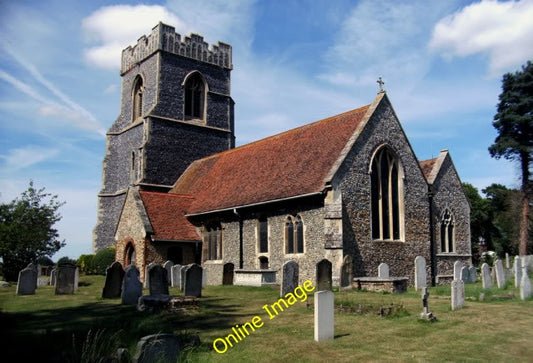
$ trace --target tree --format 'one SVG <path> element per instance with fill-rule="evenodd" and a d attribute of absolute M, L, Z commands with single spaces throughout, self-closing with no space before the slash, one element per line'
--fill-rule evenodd
<path fill-rule="evenodd" d="M 499 96 L 499 102 L 493 124 L 498 132 L 494 144 L 489 147 L 489 151 L 492 157 L 499 158 L 503 157 L 520 163 L 521 177 L 521 212 L 519 254 L 526 256 L 529 231 L 529 202 L 532 186 L 530 168 L 533 150 L 533 64 L 529 60 L 526 65 L 522 67 L 522 71 L 515 72 L 514 74 L 508 73 L 503 76 L 502 85 L 502 92 Z"/>
<path fill-rule="evenodd" d="M 20 197 L 8 203 L 0 205 L 0 256 L 3 260 L 3 268 L 4 278 L 9 281 L 15 281 L 20 270 L 26 267 L 29 262 L 36 263 L 38 259 L 46 256 L 50 257 L 65 245 L 65 241 L 60 241 L 58 231 L 52 227 L 61 219 L 58 209 L 65 203 L 57 200 L 58 196 L 45 193 L 45 189 L 36 189 L 30 180 L 28 189 L 22 193 Z"/>

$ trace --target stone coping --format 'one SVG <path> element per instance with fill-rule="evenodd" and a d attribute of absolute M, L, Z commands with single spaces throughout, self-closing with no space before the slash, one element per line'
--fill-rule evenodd
<path fill-rule="evenodd" d="M 353 281 L 370 282 L 394 282 L 407 280 L 410 278 L 406 277 L 391 277 L 387 278 L 373 277 L 355 277 L 354 276 Z"/>

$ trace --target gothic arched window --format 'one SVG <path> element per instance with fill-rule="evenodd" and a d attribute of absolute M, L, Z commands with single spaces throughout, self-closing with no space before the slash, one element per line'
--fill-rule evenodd
<path fill-rule="evenodd" d="M 304 229 L 303 222 L 300 216 L 298 214 L 296 217 L 288 216 L 285 223 L 285 236 L 286 252 L 287 254 L 298 253 L 304 253 Z"/>
<path fill-rule="evenodd" d="M 446 209 L 443 214 L 441 221 L 440 227 L 441 243 L 441 253 L 450 253 L 454 252 L 454 220 L 452 215 L 449 209 Z"/>
<path fill-rule="evenodd" d="M 294 253 L 294 226 L 293 222 L 292 217 L 288 216 L 286 221 L 285 224 L 285 237 L 286 249 L 286 253 Z"/>
<path fill-rule="evenodd" d="M 136 257 L 135 249 L 133 244 L 130 241 L 125 248 L 124 259 L 124 266 L 135 265 Z"/>
<path fill-rule="evenodd" d="M 397 158 L 389 148 L 385 147 L 376 153 L 372 161 L 371 168 L 371 197 L 372 219 L 372 238 L 376 240 L 403 240 L 403 203 L 402 198 L 403 192 L 402 171 L 399 165 Z"/>
<path fill-rule="evenodd" d="M 206 260 L 218 260 L 222 259 L 222 229 L 220 224 L 215 224 L 210 226 L 205 229 L 204 238 L 204 242 L 207 247 L 207 255 Z"/>
<path fill-rule="evenodd" d="M 143 90 L 143 79 L 138 75 L 134 82 L 132 97 L 132 122 L 136 121 L 140 117 L 142 116 Z"/>
<path fill-rule="evenodd" d="M 196 72 L 186 79 L 184 86 L 184 111 L 185 119 L 204 119 L 204 110 L 205 102 L 206 86 L 203 78 L 200 73 Z"/>
<path fill-rule="evenodd" d="M 268 253 L 268 222 L 267 218 L 263 217 L 261 217 L 258 221 L 258 241 L 259 253 Z"/>

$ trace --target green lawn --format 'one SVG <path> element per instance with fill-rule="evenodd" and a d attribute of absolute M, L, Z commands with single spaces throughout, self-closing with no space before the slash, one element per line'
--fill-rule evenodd
<path fill-rule="evenodd" d="M 211 286 L 204 289 L 199 308 L 182 313 L 141 313 L 130 307 L 120 306 L 120 299 L 104 300 L 100 298 L 104 278 L 100 276 L 81 276 L 78 294 L 69 296 L 56 296 L 52 287 L 40 287 L 34 296 L 16 296 L 14 287 L 0 289 L 0 324 L 2 345 L 8 348 L 3 361 L 22 361 L 26 358 L 37 358 L 41 361 L 79 361 L 82 356 L 88 361 L 94 361 L 94 357 L 103 356 L 119 347 L 126 347 L 133 355 L 137 341 L 143 336 L 156 333 L 199 334 L 202 345 L 187 348 L 183 361 L 233 361 L 237 362 L 306 361 L 423 361 L 445 360 L 454 361 L 528 361 L 533 357 L 533 300 L 521 301 L 517 290 L 508 284 L 505 290 L 493 289 L 485 292 L 478 284 L 466 285 L 467 302 L 463 309 L 454 312 L 450 310 L 449 287 L 430 288 L 429 308 L 439 320 L 434 323 L 419 321 L 418 317 L 422 309 L 420 294 L 411 290 L 402 295 L 352 291 L 335 293 L 336 306 L 343 306 L 344 310 L 335 312 L 335 340 L 318 343 L 313 340 L 313 296 L 305 302 L 297 302 L 271 320 L 262 307 L 276 302 L 279 297 L 279 288 L 258 288 L 231 286 Z M 259 316 L 263 324 L 221 355 L 213 349 L 213 341 L 234 332 L 231 328 L 251 321 L 254 316 Z M 387 312 L 392 305 L 390 316 L 380 316 L 380 310 Z M 481 292 L 485 293 L 485 301 L 478 301 Z M 177 290 L 171 289 L 171 294 L 178 294 Z"/>

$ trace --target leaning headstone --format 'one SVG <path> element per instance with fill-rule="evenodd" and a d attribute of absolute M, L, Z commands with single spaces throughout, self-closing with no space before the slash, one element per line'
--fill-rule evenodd
<path fill-rule="evenodd" d="M 189 296 L 200 297 L 201 295 L 202 287 L 203 271 L 202 267 L 197 264 L 192 264 L 188 266 L 185 272 L 184 296 Z"/>
<path fill-rule="evenodd" d="M 378 267 L 378 277 L 384 279 L 388 279 L 389 277 L 389 266 L 385 263 L 380 263 L 380 265 Z"/>
<path fill-rule="evenodd" d="M 133 361 L 133 362 L 142 363 L 147 363 L 158 362 L 162 363 L 173 362 L 177 362 L 179 355 L 179 341 L 178 337 L 172 334 L 156 334 L 143 337 L 138 343 Z"/>
<path fill-rule="evenodd" d="M 481 271 L 482 285 L 483 289 L 488 289 L 492 288 L 492 280 L 489 266 L 487 263 L 483 263 L 481 267 Z"/>
<path fill-rule="evenodd" d="M 513 269 L 515 280 L 515 287 L 519 287 L 521 283 L 522 275 L 522 266 L 521 259 L 519 256 L 515 256 Z"/>
<path fill-rule="evenodd" d="M 149 269 L 149 277 L 148 275 L 149 283 L 149 287 L 150 295 L 160 295 L 158 294 L 169 295 L 168 282 L 167 271 L 162 265 L 156 265 Z"/>
<path fill-rule="evenodd" d="M 340 287 L 346 289 L 352 288 L 353 286 L 353 259 L 351 255 L 346 255 L 343 260 L 343 262 L 341 266 L 341 276 Z"/>
<path fill-rule="evenodd" d="M 55 286 L 56 283 L 57 269 L 58 268 L 54 268 L 51 270 L 50 279 L 49 285 L 51 286 Z"/>
<path fill-rule="evenodd" d="M 472 265 L 469 269 L 469 275 L 470 279 L 469 282 L 472 283 L 476 283 L 477 279 L 477 272 L 475 267 L 473 266 Z"/>
<path fill-rule="evenodd" d="M 520 289 L 520 296 L 522 300 L 525 300 L 531 297 L 532 292 L 531 288 L 531 284 L 530 280 L 528 276 L 527 266 L 524 264 L 521 278 Z"/>
<path fill-rule="evenodd" d="M 415 290 L 417 291 L 425 289 L 427 285 L 426 259 L 422 256 L 417 256 L 415 259 L 415 280 L 414 278 L 415 286 Z"/>
<path fill-rule="evenodd" d="M 125 272 L 120 262 L 116 261 L 106 270 L 106 278 L 102 294 L 102 299 L 113 298 L 118 298 L 121 296 L 122 288 L 122 284 Z"/>
<path fill-rule="evenodd" d="M 463 266 L 461 269 L 460 274 L 460 279 L 465 283 L 469 283 L 470 279 L 469 273 L 469 269 L 467 266 Z"/>
<path fill-rule="evenodd" d="M 76 282 L 76 272 L 77 268 L 75 263 L 66 262 L 59 265 L 57 274 L 55 294 L 57 295 L 74 294 L 77 289 Z"/>
<path fill-rule="evenodd" d="M 334 295 L 332 291 L 319 291 L 314 294 L 314 340 L 317 341 L 334 340 Z"/>
<path fill-rule="evenodd" d="M 177 287 L 179 288 L 181 284 L 181 267 L 183 267 L 179 264 L 175 264 L 177 265 L 173 265 L 171 269 L 171 286 L 173 287 Z"/>
<path fill-rule="evenodd" d="M 497 259 L 494 264 L 496 272 L 496 280 L 498 288 L 502 289 L 505 285 L 505 279 L 502 261 L 499 259 Z"/>
<path fill-rule="evenodd" d="M 171 272 L 172 267 L 174 264 L 172 261 L 168 260 L 163 265 L 167 272 L 167 280 L 170 286 L 171 281 L 172 271 Z"/>
<path fill-rule="evenodd" d="M 183 266 L 182 267 L 180 273 L 181 277 L 180 284 L 180 288 L 183 292 L 184 291 L 185 279 L 186 270 L 187 270 L 189 266 L 187 265 Z"/>
<path fill-rule="evenodd" d="M 294 289 L 298 286 L 299 276 L 299 267 L 297 262 L 291 260 L 284 263 L 282 269 L 282 276 L 280 289 L 280 293 L 281 297 L 285 297 L 286 293 L 293 293 Z"/>
<path fill-rule="evenodd" d="M 32 266 L 28 266 L 19 272 L 16 293 L 19 295 L 34 295 L 37 287 L 37 271 Z"/>
<path fill-rule="evenodd" d="M 144 287 L 149 289 L 150 280 L 149 277 L 149 273 L 150 269 L 157 265 L 154 263 L 149 263 L 145 268 L 144 283 Z"/>
<path fill-rule="evenodd" d="M 454 262 L 454 275 L 453 280 L 460 280 L 461 278 L 461 270 L 463 266 L 462 262 L 458 260 Z"/>
<path fill-rule="evenodd" d="M 322 259 L 316 266 L 317 291 L 332 290 L 332 263 L 326 259 Z"/>
<path fill-rule="evenodd" d="M 456 310 L 461 308 L 464 304 L 464 282 L 461 280 L 454 280 L 451 284 L 451 306 L 452 310 Z"/>
<path fill-rule="evenodd" d="M 134 265 L 129 265 L 125 270 L 125 272 L 122 287 L 122 294 L 121 296 L 123 305 L 137 305 L 139 299 L 142 295 L 143 286 L 140 280 L 140 273 L 138 268 Z"/>

